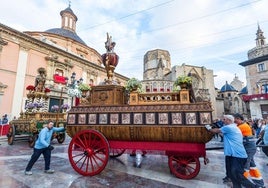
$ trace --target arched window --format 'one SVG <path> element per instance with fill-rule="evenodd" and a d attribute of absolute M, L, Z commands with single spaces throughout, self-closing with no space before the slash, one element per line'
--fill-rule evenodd
<path fill-rule="evenodd" d="M 59 76 L 63 76 L 64 74 L 63 75 L 63 70 L 59 69 L 56 69 L 55 72 L 55 74 Z"/>

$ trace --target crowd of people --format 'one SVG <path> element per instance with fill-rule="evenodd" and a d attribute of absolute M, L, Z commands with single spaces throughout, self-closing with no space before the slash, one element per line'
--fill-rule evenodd
<path fill-rule="evenodd" d="M 261 188 L 265 187 L 261 172 L 258 169 L 256 165 L 254 160 L 254 156 L 257 150 L 257 144 L 261 144 L 262 149 L 264 153 L 268 156 L 268 126 L 267 121 L 263 119 L 252 121 L 243 119 L 245 118 L 240 114 L 235 114 L 233 115 L 224 115 L 222 120 L 216 120 L 213 124 L 213 126 L 209 125 L 206 125 L 207 130 L 214 133 L 222 136 L 222 140 L 224 145 L 225 165 L 226 171 L 226 177 L 223 178 L 224 183 L 232 182 L 233 188 L 241 188 L 242 186 L 247 187 Z M 258 125 L 254 125 L 255 122 Z M 255 141 L 258 139 L 258 142 Z"/>

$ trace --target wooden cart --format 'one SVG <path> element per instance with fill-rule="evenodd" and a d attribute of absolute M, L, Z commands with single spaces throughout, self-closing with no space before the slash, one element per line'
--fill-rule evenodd
<path fill-rule="evenodd" d="M 27 113 L 22 113 L 20 117 L 16 120 L 12 120 L 9 124 L 9 129 L 7 135 L 7 140 L 9 145 L 13 145 L 15 140 L 27 139 L 28 141 L 29 147 L 33 147 L 40 131 L 43 128 L 44 124 L 48 124 L 48 120 L 52 120 L 56 123 L 55 127 L 65 127 L 66 125 L 66 113 L 58 113 L 60 114 L 55 113 L 43 112 L 29 113 L 25 112 Z M 63 131 L 61 132 L 55 133 L 52 138 L 52 139 L 56 138 L 59 143 L 63 143 L 65 140 L 65 132 Z"/>
<path fill-rule="evenodd" d="M 168 158 L 168 163 L 170 170 L 176 177 L 184 179 L 191 179 L 198 175 L 200 168 L 200 157 L 206 158 L 206 153 L 205 144 L 212 139 L 213 135 L 205 129 L 204 125 L 212 123 L 212 110 L 210 102 L 202 102 L 190 103 L 189 90 L 184 90 L 174 93 L 146 93 L 140 94 L 136 92 L 130 93 L 129 97 L 126 97 L 124 87 L 116 85 L 103 85 L 101 86 L 93 86 L 87 98 L 83 99 L 84 103 L 72 108 L 68 113 L 67 122 L 67 134 L 72 138 L 68 150 L 69 160 L 75 171 L 82 175 L 89 176 L 93 176 L 99 174 L 105 167 L 108 162 L 109 157 L 116 157 L 121 155 L 127 149 L 136 150 L 151 150 L 164 151 Z"/>

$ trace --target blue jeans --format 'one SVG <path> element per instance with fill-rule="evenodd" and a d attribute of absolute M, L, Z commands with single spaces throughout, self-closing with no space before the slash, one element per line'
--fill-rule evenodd
<path fill-rule="evenodd" d="M 226 171 L 227 169 L 227 174 L 229 174 L 233 185 L 233 188 L 242 188 L 242 185 L 248 188 L 254 188 L 255 186 L 255 184 L 251 182 L 243 175 L 244 171 L 244 167 L 246 163 L 247 159 L 248 158 L 239 158 L 230 156 L 226 156 L 226 164 L 228 165 Z"/>
<path fill-rule="evenodd" d="M 47 148 L 39 149 L 34 148 L 33 151 L 33 153 L 29 162 L 26 168 L 26 171 L 30 171 L 35 163 L 39 158 L 41 154 L 43 154 L 45 162 L 45 170 L 49 170 L 50 168 L 50 166 L 51 152 L 52 151 Z"/>

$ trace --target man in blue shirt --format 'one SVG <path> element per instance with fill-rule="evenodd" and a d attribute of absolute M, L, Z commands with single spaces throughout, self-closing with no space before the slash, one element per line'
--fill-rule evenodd
<path fill-rule="evenodd" d="M 50 166 L 51 152 L 54 148 L 54 147 L 50 145 L 51 139 L 54 132 L 58 132 L 63 131 L 66 129 L 63 127 L 58 127 L 60 128 L 53 127 L 54 123 L 51 121 L 49 121 L 48 125 L 43 128 L 40 132 L 37 140 L 35 143 L 34 150 L 30 160 L 27 166 L 25 171 L 25 175 L 32 175 L 32 174 L 31 170 L 36 161 L 38 160 L 41 154 L 43 154 L 45 161 L 45 173 L 54 173 L 54 170 L 50 169 Z"/>
<path fill-rule="evenodd" d="M 223 140 L 224 146 L 224 154 L 226 157 L 226 165 L 227 163 L 226 170 L 228 175 L 229 175 L 233 185 L 233 188 L 242 188 L 242 185 L 249 188 L 253 188 L 257 187 L 254 183 L 245 178 L 243 174 L 244 172 L 244 166 L 247 160 L 247 154 L 245 149 L 243 145 L 243 138 L 242 134 L 240 130 L 234 122 L 234 117 L 231 115 L 224 115 L 223 122 L 226 125 L 220 128 L 213 128 L 209 125 L 206 125 L 207 130 L 214 133 L 222 133 L 224 138 Z"/>
<path fill-rule="evenodd" d="M 263 141 L 264 145 L 267 145 L 267 146 L 263 147 L 262 146 L 262 150 L 266 155 L 268 157 L 268 128 L 268 124 L 266 124 L 264 130 L 263 129 L 264 132 L 263 137 Z"/>

